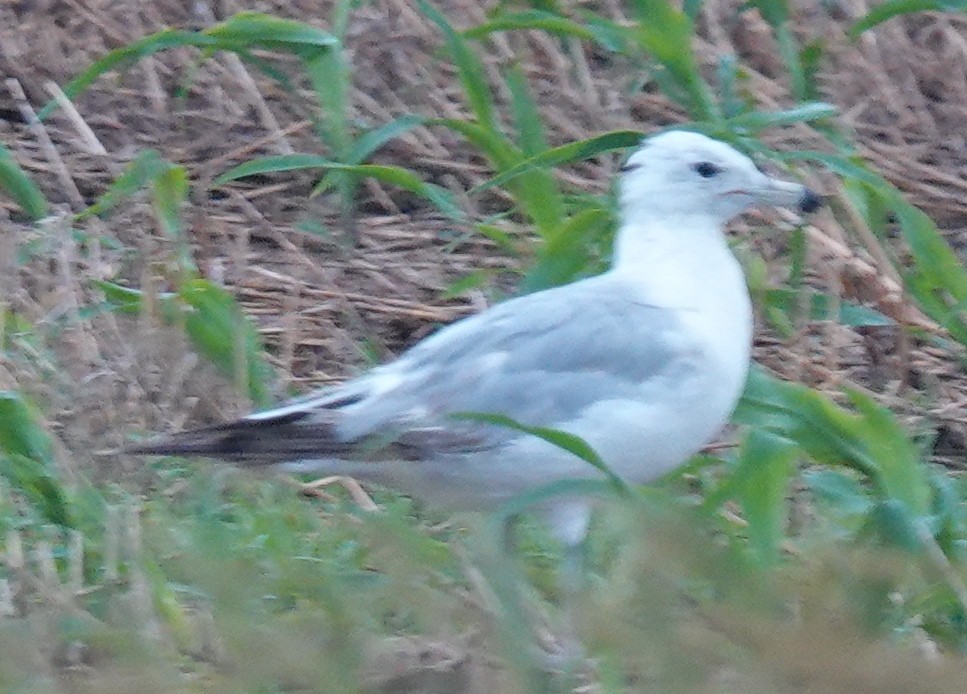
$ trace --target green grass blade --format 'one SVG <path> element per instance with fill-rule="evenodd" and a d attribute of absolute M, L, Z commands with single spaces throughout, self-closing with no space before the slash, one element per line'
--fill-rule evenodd
<path fill-rule="evenodd" d="M 932 494 L 925 467 L 921 465 L 918 449 L 890 411 L 859 391 L 846 390 L 850 403 L 858 412 L 862 426 L 856 428 L 878 464 L 880 480 L 889 497 L 903 502 L 910 511 L 920 515 L 928 512 Z"/>
<path fill-rule="evenodd" d="M 852 25 L 848 31 L 849 36 L 855 39 L 862 33 L 884 22 L 896 17 L 919 12 L 934 11 L 962 11 L 967 10 L 967 3 L 963 0 L 887 0 L 874 6 L 863 16 Z"/>
<path fill-rule="evenodd" d="M 348 174 L 358 177 L 371 177 L 417 194 L 431 202 L 448 216 L 454 219 L 461 219 L 465 216 L 450 192 L 444 188 L 425 182 L 412 172 L 402 167 L 368 164 L 347 164 L 336 162 L 322 156 L 306 154 L 296 154 L 265 157 L 244 163 L 219 176 L 215 181 L 216 186 L 247 176 L 293 170 L 322 169 Z M 318 194 L 327 189 L 334 181 L 330 178 L 325 178 L 313 189 L 313 194 Z"/>
<path fill-rule="evenodd" d="M 71 526 L 70 510 L 66 492 L 56 478 L 53 440 L 42 425 L 40 414 L 17 393 L 10 391 L 0 391 L 0 472 L 11 486 L 26 497 L 46 521 L 62 526 Z"/>
<path fill-rule="evenodd" d="M 317 130 L 328 149 L 333 159 L 346 161 L 352 143 L 351 125 L 349 121 L 352 81 L 352 73 L 340 41 L 330 50 L 320 52 L 303 61 L 320 108 Z"/>
<path fill-rule="evenodd" d="M 565 163 L 585 160 L 604 153 L 640 145 L 645 134 L 639 131 L 627 130 L 616 130 L 549 149 L 500 173 L 472 190 L 471 193 L 479 193 L 493 187 L 502 186 L 525 173 L 537 169 L 549 168 Z"/>
<path fill-rule="evenodd" d="M 553 175 L 548 169 L 535 169 L 520 177 L 513 189 L 519 205 L 533 221 L 541 237 L 546 239 L 555 234 L 564 222 L 564 208 L 559 188 Z M 540 111 L 530 94 L 523 71 L 516 63 L 506 71 L 506 83 L 511 94 L 511 110 L 517 135 L 517 145 L 523 158 L 532 158 L 546 152 L 548 148 Z"/>
<path fill-rule="evenodd" d="M 539 10 L 524 10 L 526 11 L 501 13 L 484 23 L 463 32 L 464 37 L 474 39 L 484 38 L 495 32 L 523 30 L 536 30 L 543 31 L 560 36 L 572 36 L 588 41 L 597 41 L 597 36 L 592 30 L 572 20 L 555 13 Z"/>
<path fill-rule="evenodd" d="M 762 16 L 772 28 L 775 36 L 779 52 L 789 74 L 794 98 L 799 102 L 806 98 L 807 89 L 805 77 L 797 43 L 789 27 L 789 23 L 791 18 L 789 5 L 787 0 L 749 0 L 745 3 L 744 8 L 756 7 Z"/>
<path fill-rule="evenodd" d="M 625 496 L 632 496 L 632 491 L 625 481 L 613 471 L 609 467 L 592 448 L 581 438 L 568 432 L 542 427 L 534 427 L 523 424 L 505 415 L 488 413 L 463 412 L 451 414 L 454 419 L 480 422 L 508 428 L 537 437 L 576 456 L 602 473 L 613 489 Z"/>
<path fill-rule="evenodd" d="M 5 146 L 0 142 L 0 190 L 8 194 L 24 211 L 32 220 L 37 220 L 47 215 L 48 209 L 47 201 L 40 190 L 32 180 L 22 169 Z"/>
<path fill-rule="evenodd" d="M 172 166 L 156 150 L 144 150 L 137 155 L 127 166 L 124 171 L 97 200 L 95 203 L 77 215 L 78 220 L 94 215 L 99 215 L 110 210 L 124 200 L 129 198 L 145 187 L 153 183 L 161 175 Z"/>
<path fill-rule="evenodd" d="M 773 564 L 779 559 L 780 543 L 784 536 L 784 528 L 788 514 L 787 494 L 800 449 L 791 441 L 773 433 L 753 429 L 744 440 L 740 448 L 735 469 L 731 476 L 742 481 L 737 486 L 737 495 L 745 516 L 750 546 L 761 562 L 766 565 Z"/>
<path fill-rule="evenodd" d="M 810 296 L 807 307 L 807 319 L 814 321 L 836 321 L 843 325 L 851 327 L 878 327 L 895 326 L 896 322 L 891 318 L 874 309 L 848 301 L 840 301 L 838 306 L 839 312 L 837 316 L 833 311 L 833 302 L 829 296 L 817 293 Z M 763 293 L 762 302 L 767 308 L 776 310 L 788 315 L 796 310 L 800 295 L 798 291 L 790 288 L 770 288 Z"/>
<path fill-rule="evenodd" d="M 855 414 L 840 407 L 821 394 L 801 385 L 780 381 L 758 368 L 752 368 L 745 391 L 733 417 L 734 421 L 771 432 L 795 442 L 814 460 L 827 465 L 851 467 L 867 477 L 882 498 L 899 500 L 910 508 L 911 513 L 921 515 L 927 513 L 930 491 L 925 469 L 921 464 L 916 450 L 895 418 L 885 409 L 856 393 L 848 393 L 852 403 L 860 413 Z"/>
<path fill-rule="evenodd" d="M 505 76 L 506 83 L 511 95 L 510 107 L 516 133 L 517 146 L 526 157 L 533 157 L 547 150 L 548 146 L 542 120 L 542 115 L 539 108 L 533 99 L 528 88 L 526 78 L 523 71 L 517 62 L 508 67 Z"/>
<path fill-rule="evenodd" d="M 270 386 L 273 379 L 273 371 L 265 359 L 260 336 L 255 326 L 242 312 L 234 297 L 226 290 L 202 279 L 195 279 L 184 283 L 178 293 L 179 298 L 192 309 L 185 315 L 185 329 L 194 346 L 226 375 L 245 391 L 257 407 L 267 407 L 272 401 Z"/>
<path fill-rule="evenodd" d="M 427 119 L 421 116 L 413 115 L 405 115 L 366 132 L 356 139 L 348 153 L 343 163 L 350 164 L 362 164 L 374 153 L 390 141 L 426 123 Z"/>
<path fill-rule="evenodd" d="M 499 131 L 494 131 L 477 122 L 466 120 L 447 118 L 429 120 L 428 124 L 446 127 L 460 134 L 487 157 L 498 171 L 506 169 L 513 166 L 519 162 L 520 155 L 510 141 Z"/>
<path fill-rule="evenodd" d="M 967 273 L 956 254 L 927 215 L 898 196 L 893 197 L 893 209 L 899 223 L 901 232 L 908 243 L 914 260 L 914 266 L 903 273 L 907 284 L 923 310 L 931 317 L 939 322 L 962 344 L 967 345 L 967 324 L 964 313 L 967 302 Z"/>
<path fill-rule="evenodd" d="M 181 166 L 169 166 L 163 170 L 155 177 L 152 187 L 152 199 L 154 211 L 165 233 L 172 238 L 180 238 L 182 227 L 180 215 L 181 209 L 187 199 L 188 193 L 188 178 L 186 169 Z"/>
<path fill-rule="evenodd" d="M 442 13 L 426 0 L 417 0 L 417 4 L 424 15 L 440 28 L 446 40 L 452 59 L 458 70 L 458 75 L 466 98 L 477 121 L 492 133 L 500 130 L 495 117 L 495 109 L 483 65 L 460 33 L 456 31 Z"/>
<path fill-rule="evenodd" d="M 148 36 L 114 50 L 98 60 L 65 86 L 63 90 L 68 97 L 74 98 L 107 72 L 118 69 L 126 69 L 142 59 L 160 51 L 175 47 L 192 46 L 203 48 L 213 48 L 217 46 L 217 40 L 196 32 L 169 29 Z M 42 119 L 59 106 L 53 99 L 37 115 Z"/>
<path fill-rule="evenodd" d="M 45 465 L 35 459 L 15 454 L 0 454 L 0 472 L 16 490 L 25 496 L 45 521 L 63 527 L 73 527 L 68 498 L 66 491 Z"/>
<path fill-rule="evenodd" d="M 92 284 L 104 294 L 109 310 L 131 315 L 138 315 L 144 308 L 144 293 L 140 290 L 120 285 L 116 283 L 102 280 L 95 280 Z M 184 315 L 177 300 L 179 296 L 173 292 L 163 292 L 157 294 L 154 298 L 159 310 L 161 319 L 167 324 L 174 324 Z"/>
<path fill-rule="evenodd" d="M 178 267 L 194 276 L 197 271 L 192 255 L 192 247 L 183 234 L 181 215 L 181 211 L 188 198 L 188 176 L 185 167 L 168 164 L 151 182 L 152 206 L 160 228 L 176 245 Z"/>
<path fill-rule="evenodd" d="M 257 13 L 240 13 L 202 32 L 169 29 L 161 31 L 110 52 L 90 66 L 63 89 L 72 99 L 107 72 L 118 69 L 124 69 L 153 54 L 170 48 L 195 47 L 209 51 L 226 50 L 245 53 L 254 48 L 288 52 L 309 60 L 336 45 L 337 39 L 326 32 L 308 24 Z M 57 101 L 51 101 L 38 113 L 41 119 L 57 108 Z"/>
<path fill-rule="evenodd" d="M 634 34 L 639 46 L 658 61 L 667 71 L 677 89 L 667 95 L 685 107 L 696 120 L 718 121 L 721 117 L 720 111 L 712 96 L 712 92 L 702 76 L 692 49 L 694 29 L 691 19 L 667 0 L 634 0 L 637 17 L 637 27 Z"/>
<path fill-rule="evenodd" d="M 253 12 L 242 12 L 202 32 L 208 37 L 215 40 L 216 47 L 227 48 L 235 47 L 248 49 L 256 47 L 293 53 L 305 57 L 311 57 L 321 50 L 327 50 L 337 45 L 339 41 L 335 36 L 310 24 L 289 19 Z"/>
<path fill-rule="evenodd" d="M 845 519 L 856 520 L 868 513 L 873 503 L 870 498 L 869 490 L 863 487 L 857 478 L 842 470 L 822 469 L 803 472 L 802 478 L 817 499 L 824 507 L 824 511 Z"/>
<path fill-rule="evenodd" d="M 49 435 L 40 424 L 40 414 L 17 393 L 9 391 L 0 391 L 0 451 L 6 454 L 14 454 L 39 461 L 46 464 L 53 464 L 53 444 Z"/>
<path fill-rule="evenodd" d="M 332 159 L 318 155 L 301 153 L 286 155 L 277 155 L 262 157 L 250 160 L 233 168 L 217 177 L 213 183 L 219 185 L 248 176 L 309 169 L 323 168 L 334 163 Z"/>
<path fill-rule="evenodd" d="M 539 252 L 536 263 L 526 272 L 522 286 L 523 292 L 531 292 L 567 283 L 574 280 L 587 268 L 590 254 L 588 250 L 591 243 L 613 226 L 614 218 L 611 210 L 599 207 L 589 207 L 574 214 L 552 235 L 546 238 L 546 242 Z"/>
<path fill-rule="evenodd" d="M 350 164 L 362 164 L 377 150 L 393 139 L 426 122 L 425 118 L 414 115 L 407 115 L 368 131 L 349 144 L 349 149 L 345 154 L 343 163 Z M 330 173 L 320 186 L 324 189 L 341 186 L 339 172 Z"/>
<path fill-rule="evenodd" d="M 788 152 L 778 158 L 788 160 L 815 160 L 846 179 L 861 183 L 862 187 L 854 189 L 867 196 L 869 209 L 892 211 L 910 248 L 913 259 L 912 266 L 897 266 L 907 288 L 916 300 L 920 309 L 947 329 L 958 342 L 967 346 L 967 322 L 962 313 L 967 304 L 967 273 L 956 254 L 927 215 L 906 201 L 902 194 L 881 176 L 871 171 L 857 158 L 819 152 Z M 885 220 L 869 218 L 867 222 L 873 230 L 881 230 Z"/>
<path fill-rule="evenodd" d="M 427 183 L 410 170 L 401 167 L 369 164 L 352 165 L 329 163 L 322 168 L 338 171 L 344 171 L 362 177 L 370 177 L 384 182 L 419 195 L 435 205 L 438 209 L 452 219 L 458 220 L 464 218 L 464 214 L 450 191 L 438 185 Z M 312 192 L 315 194 L 324 190 L 320 185 Z"/>
<path fill-rule="evenodd" d="M 831 104 L 819 102 L 810 102 L 801 104 L 789 109 L 771 112 L 755 111 L 744 113 L 729 119 L 728 125 L 738 131 L 747 131 L 753 133 L 757 133 L 767 128 L 780 127 L 835 117 L 839 112 L 838 108 Z"/>

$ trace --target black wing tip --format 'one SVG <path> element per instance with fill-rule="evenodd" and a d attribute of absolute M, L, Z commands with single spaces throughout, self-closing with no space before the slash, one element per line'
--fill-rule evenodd
<path fill-rule="evenodd" d="M 219 425 L 136 441 L 121 448 L 120 452 L 130 455 L 206 457 L 247 465 L 270 464 L 314 454 L 336 454 L 345 452 L 346 444 L 338 440 L 330 422 L 301 423 L 305 413 L 295 413 L 278 418 L 262 420 L 254 419 L 243 419 Z"/>

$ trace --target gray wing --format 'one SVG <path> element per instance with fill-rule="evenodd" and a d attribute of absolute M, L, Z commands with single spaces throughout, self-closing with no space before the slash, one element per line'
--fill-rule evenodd
<path fill-rule="evenodd" d="M 395 360 L 341 386 L 317 392 L 229 425 L 180 435 L 185 445 L 178 449 L 140 446 L 137 453 L 205 454 L 253 462 L 270 462 L 306 455 L 345 457 L 373 455 L 417 458 L 441 452 L 456 452 L 498 445 L 514 433 L 506 427 L 454 418 L 455 413 L 488 413 L 504 415 L 524 425 L 551 427 L 574 418 L 585 408 L 603 399 L 639 397 L 642 384 L 680 366 L 689 355 L 683 352 L 677 313 L 636 299 L 620 280 L 607 275 L 514 299 L 440 330 Z"/>

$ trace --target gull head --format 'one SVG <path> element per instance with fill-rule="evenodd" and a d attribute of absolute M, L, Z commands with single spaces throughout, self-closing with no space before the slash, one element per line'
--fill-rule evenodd
<path fill-rule="evenodd" d="M 629 157 L 622 169 L 623 174 L 620 185 L 620 203 L 627 222 L 642 217 L 674 218 L 699 214 L 721 225 L 748 208 L 759 204 L 794 208 L 810 213 L 821 205 L 820 197 L 803 185 L 772 178 L 760 170 L 752 160 L 729 145 L 698 133 L 683 131 L 668 131 L 646 139 L 640 148 Z"/>

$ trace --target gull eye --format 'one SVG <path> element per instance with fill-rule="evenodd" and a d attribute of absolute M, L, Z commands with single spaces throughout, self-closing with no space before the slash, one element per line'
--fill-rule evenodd
<path fill-rule="evenodd" d="M 693 165 L 691 168 L 703 178 L 711 178 L 722 172 L 722 169 L 718 166 L 710 162 L 704 161 Z"/>

